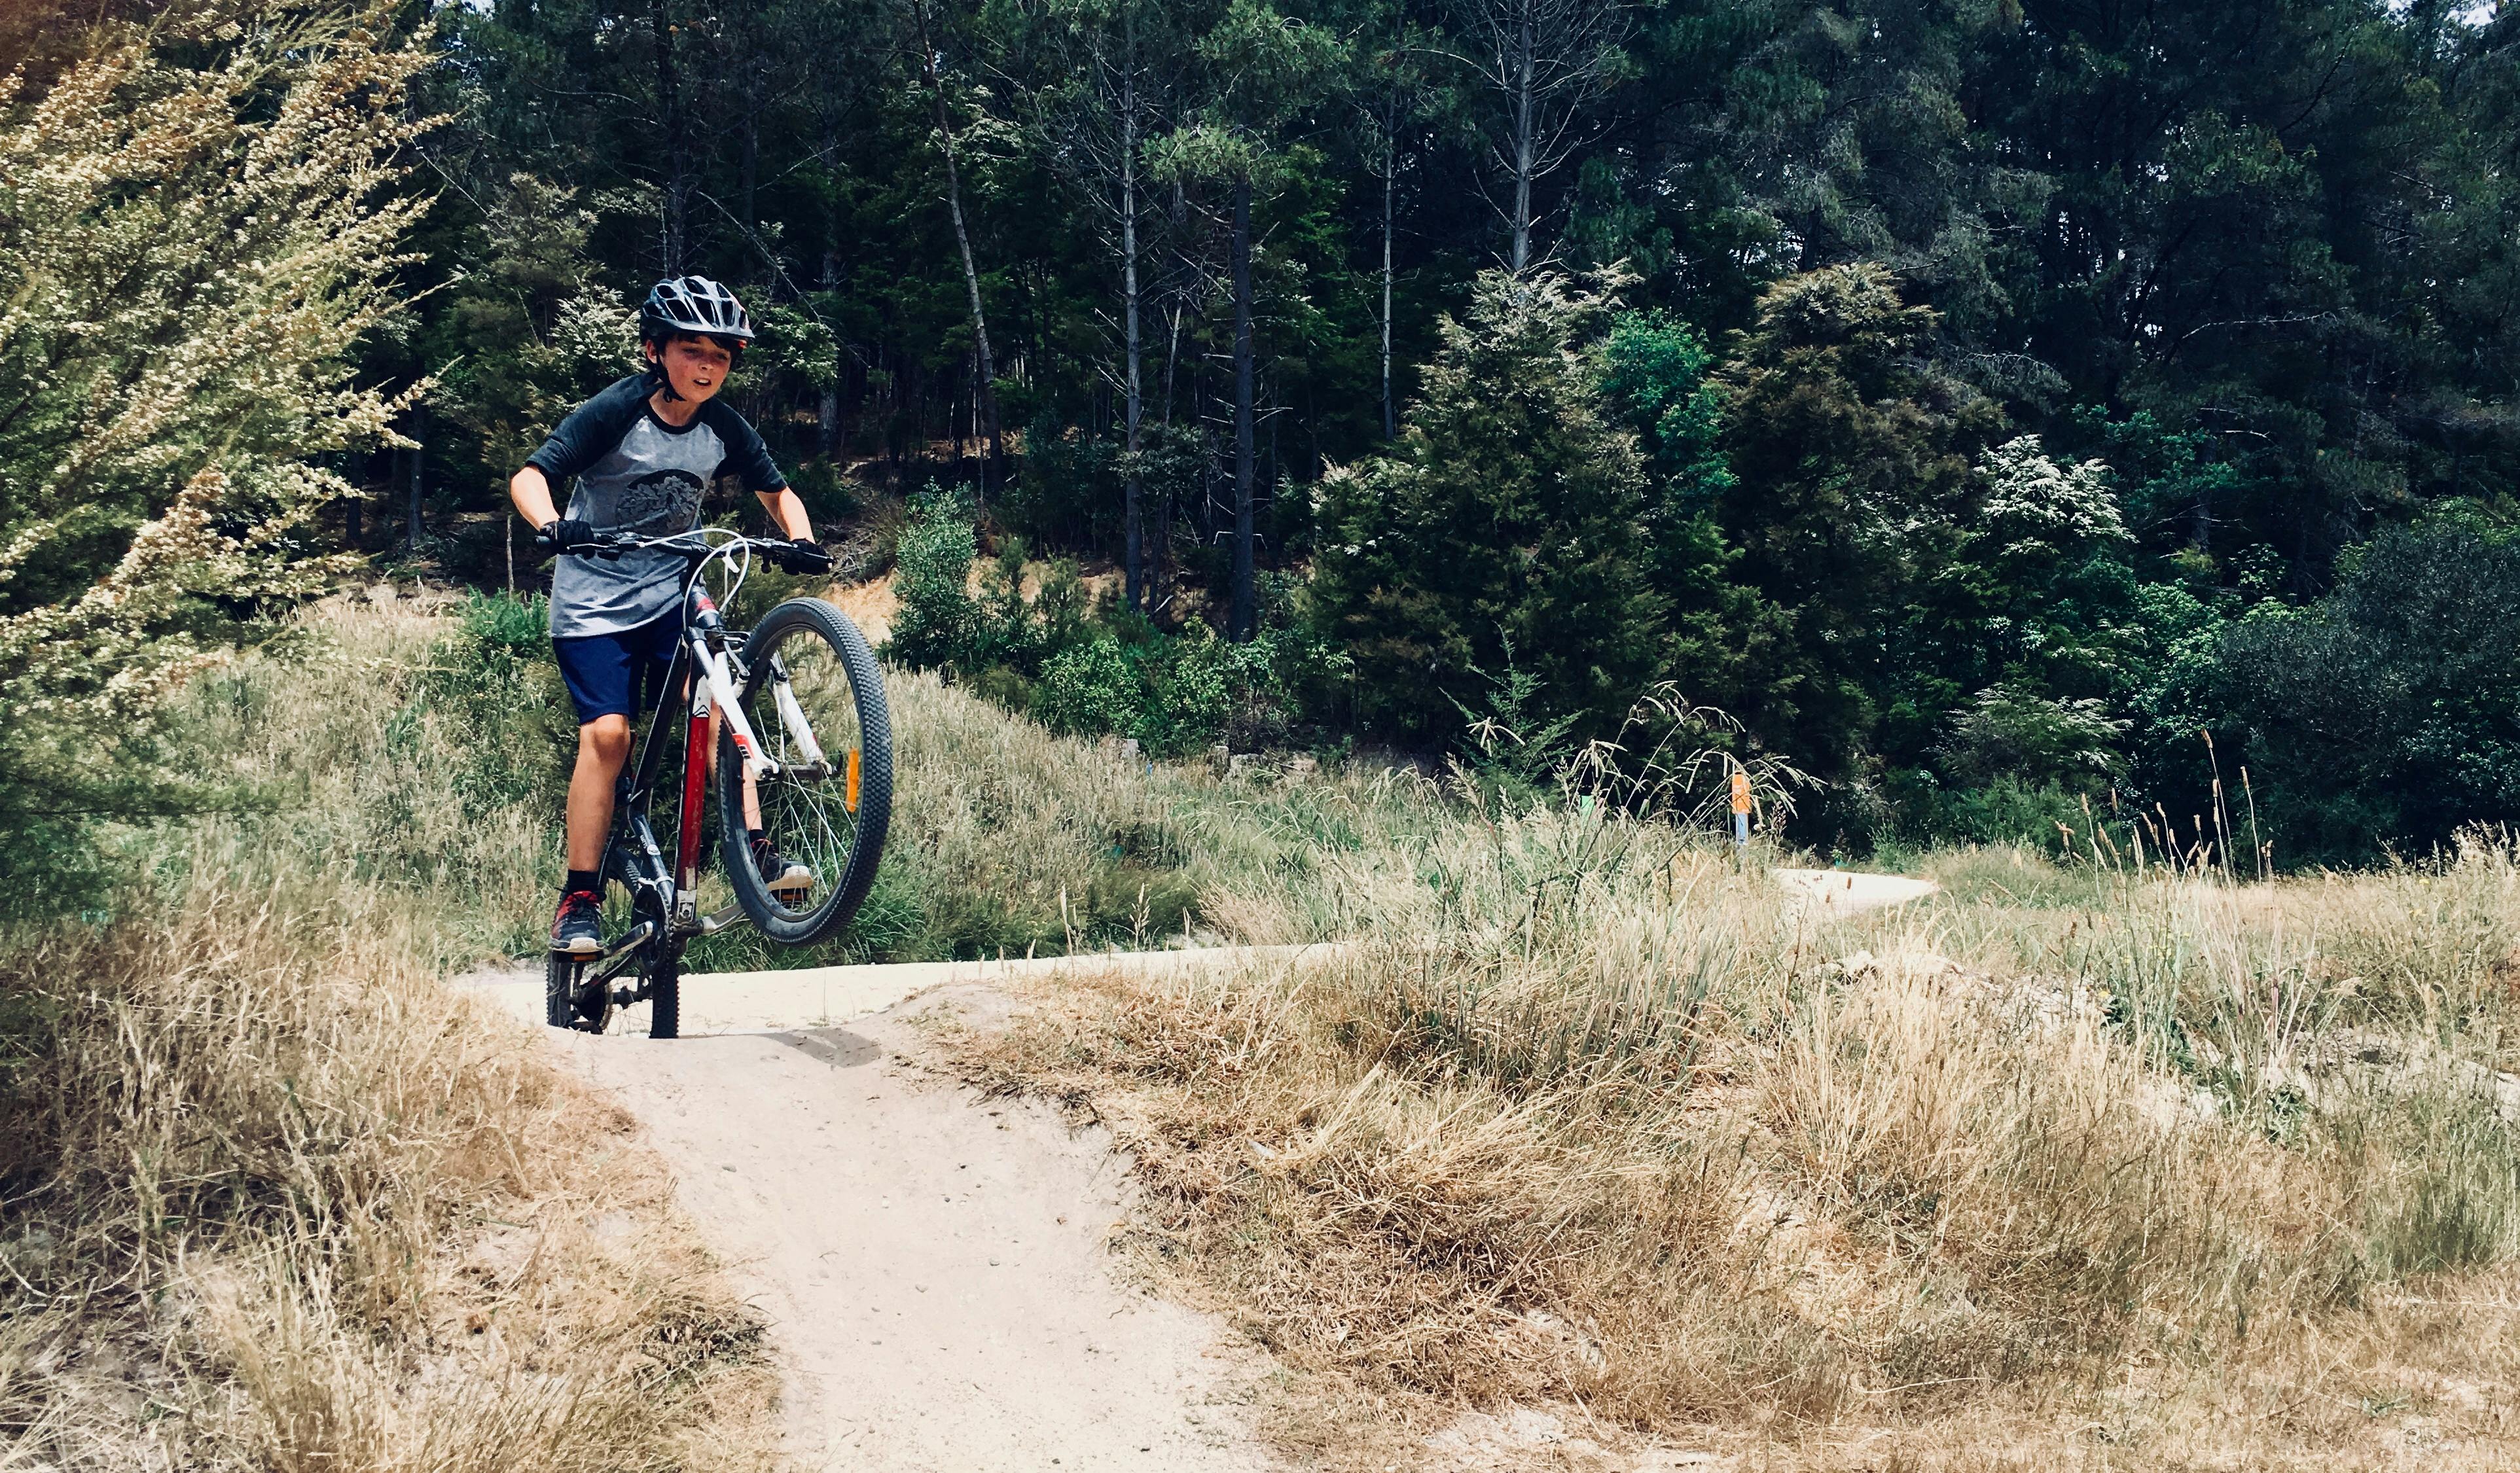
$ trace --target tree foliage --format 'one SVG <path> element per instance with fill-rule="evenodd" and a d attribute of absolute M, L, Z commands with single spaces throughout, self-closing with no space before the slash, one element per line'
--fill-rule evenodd
<path fill-rule="evenodd" d="M 1416 739 L 1444 736 L 1508 668 L 1528 673 L 1551 710 L 1574 716 L 1587 736 L 1614 730 L 1656 668 L 1666 603 L 1647 578 L 1647 476 L 1632 433 L 1619 424 L 1603 388 L 1610 293 L 1549 273 L 1523 279 L 1494 271 L 1480 277 L 1463 319 L 1441 324 L 1441 343 L 1394 451 L 1324 479 L 1313 598 L 1318 628 L 1356 662 L 1356 711 L 1369 725 Z"/>
<path fill-rule="evenodd" d="M 2417 855 L 2451 842 L 2460 826 L 2520 822 L 2520 542 L 2504 531 L 2449 520 L 2385 532 L 2355 553 L 2336 591 L 2309 607 L 2264 603 L 2224 636 L 2221 700 L 2240 734 L 2272 831 L 2292 860 L 2358 861 L 2387 844 Z"/>
<path fill-rule="evenodd" d="M 410 112 L 407 90 L 428 53 L 392 39 L 389 12 L 355 4 L 177 8 L 149 30 L 113 24 L 35 97 L 22 72 L 0 95 L 0 697 L 13 713 L 0 748 L 0 823 L 13 832 L 62 814 L 169 802 L 166 770 L 147 765 L 138 729 L 166 690 L 233 647 L 254 612 L 321 590 L 343 564 L 311 518 L 348 486 L 337 469 L 344 456 L 390 438 L 388 424 L 406 396 L 358 378 L 361 342 L 394 326 L 407 301 L 396 281 L 423 200 L 403 189 L 402 148 L 428 125 Z"/>
<path fill-rule="evenodd" d="M 1277 693 L 1225 722 L 1333 739 L 1348 723 L 1434 746 L 1512 682 L 1538 721 L 1599 734 L 1658 682 L 1738 717 L 1724 741 L 1826 778 L 1795 822 L 1817 843 L 2027 832 L 2089 796 L 2201 811 L 2215 776 L 2198 735 L 2282 731 L 2228 667 L 2284 618 L 2326 619 L 2370 538 L 2402 525 L 2503 525 L 2520 487 L 2520 11 L 2342 0 L 2185 8 L 2092 0 L 1993 5 L 1399 0 L 506 0 L 354 14 L 330 0 L 36 1 L 0 22 L 9 194 L 9 366 L 33 393 L 0 427 L 9 472 L 0 617 L 64 617 L 198 479 L 202 528 L 295 527 L 228 558 L 266 581 L 160 602 L 130 650 L 73 664 L 143 692 L 267 601 L 312 585 L 321 555 L 417 546 L 442 575 L 500 582 L 513 533 L 499 491 L 524 446 L 620 366 L 638 294 L 669 267 L 734 284 L 765 330 L 728 390 L 828 520 L 863 509 L 884 547 L 911 486 L 976 483 L 993 424 L 1016 426 L 970 546 L 1117 567 L 1144 624 L 1079 613 L 1102 646 L 989 646 L 1048 617 L 1006 576 L 971 603 L 972 677 L 1077 729 L 1125 666 L 1138 702 L 1213 632 L 1267 647 Z M 2428 840 L 2410 806 L 2380 804 L 2326 831 L 2318 852 Z M 316 532 L 300 512 L 348 485 L 396 509 L 416 483 L 427 505 Z M 2258 775 L 2288 794 L 2330 791 L 2282 768 L 2313 748 L 2267 735 Z M 1352 645 L 1358 678 L 1297 717 L 1289 695 Z M 291 301 L 224 338 L 177 306 Z M 2491 786 L 2468 786 L 2438 822 L 2499 814 Z M 8 659 L 82 647 L 36 620 Z M 1327 647 L 1297 659 L 1284 609 L 1298 603 Z M 1615 307 L 1564 272 L 1621 278 Z M 938 562 L 932 608 L 968 595 Z"/>

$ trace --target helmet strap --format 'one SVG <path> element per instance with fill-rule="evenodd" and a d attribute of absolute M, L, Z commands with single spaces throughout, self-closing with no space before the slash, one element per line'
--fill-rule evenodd
<path fill-rule="evenodd" d="M 677 392 L 659 355 L 650 360 L 647 371 L 647 378 L 652 391 L 660 391 L 668 403 L 681 402 L 685 397 Z"/>

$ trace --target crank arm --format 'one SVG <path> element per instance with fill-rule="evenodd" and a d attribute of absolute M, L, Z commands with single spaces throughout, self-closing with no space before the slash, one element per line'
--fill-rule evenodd
<path fill-rule="evenodd" d="M 607 983 L 630 969 L 637 960 L 635 952 L 617 958 L 603 965 L 602 969 L 595 974 L 593 982 L 598 985 Z"/>
<path fill-rule="evenodd" d="M 654 932 L 655 928 L 653 921 L 643 921 L 610 944 L 598 954 L 597 960 L 608 960 L 644 943 Z"/>

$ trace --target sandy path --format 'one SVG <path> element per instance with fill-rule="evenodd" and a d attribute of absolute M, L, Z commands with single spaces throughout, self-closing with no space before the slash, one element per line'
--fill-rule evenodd
<path fill-rule="evenodd" d="M 1906 904 L 1935 893 L 1940 887 L 1932 880 L 1848 870 L 1780 868 L 1772 872 L 1780 883 L 1822 908 L 1844 915 Z"/>
<path fill-rule="evenodd" d="M 1044 1106 L 989 1099 L 909 1063 L 924 1049 L 916 1016 L 933 1007 L 982 1013 L 1004 1006 L 992 990 L 962 984 L 849 1025 L 654 1042 L 636 1036 L 554 1035 L 579 1072 L 632 1109 L 678 1176 L 682 1202 L 767 1318 L 785 1372 L 792 1450 L 800 1467 L 838 1470 L 1257 1470 L 1271 1466 L 1249 1432 L 1239 1390 L 1266 1366 L 1226 1340 L 1212 1319 L 1125 1285 L 1115 1275 L 1106 1236 L 1130 1212 L 1124 1172 L 1099 1132 L 1075 1133 Z"/>
<path fill-rule="evenodd" d="M 791 1447 L 800 1467 L 835 1470 L 1260 1470 L 1275 1466 L 1249 1428 L 1247 1390 L 1269 1365 L 1210 1318 L 1122 1283 L 1107 1243 L 1131 1211 L 1125 1169 L 1100 1131 L 1077 1132 L 1040 1103 L 985 1099 L 921 1064 L 929 1049 L 919 1019 L 936 1008 L 983 1025 L 1006 1013 L 999 979 L 1082 965 L 1150 970 L 1297 947 L 1109 958 L 872 966 L 692 977 L 685 984 L 683 1040 L 652 1043 L 636 1007 L 605 1037 L 551 1034 L 577 1072 L 632 1110 L 678 1177 L 681 1201 L 765 1316 L 786 1376 Z M 1842 871 L 1782 870 L 1778 880 L 1844 914 L 1910 902 L 1933 891 L 1932 882 Z M 485 974 L 469 979 L 507 1012 L 540 1024 L 540 971 Z"/>

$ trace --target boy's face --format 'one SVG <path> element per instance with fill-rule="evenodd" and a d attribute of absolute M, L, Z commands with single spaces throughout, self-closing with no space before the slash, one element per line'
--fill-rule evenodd
<path fill-rule="evenodd" d="M 677 337 L 660 346 L 651 341 L 645 349 L 650 360 L 660 365 L 678 395 L 697 404 L 712 397 L 723 384 L 734 358 L 728 348 L 706 337 Z"/>

